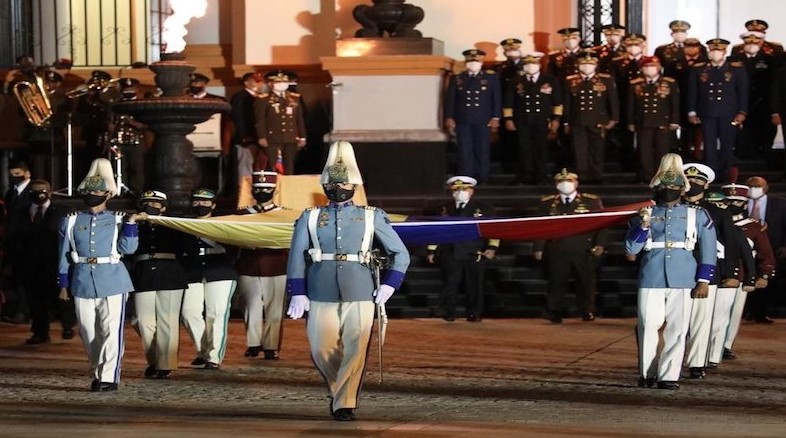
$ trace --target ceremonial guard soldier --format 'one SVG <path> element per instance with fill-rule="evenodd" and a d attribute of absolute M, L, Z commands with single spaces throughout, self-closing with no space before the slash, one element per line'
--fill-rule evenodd
<path fill-rule="evenodd" d="M 231 305 L 231 299 L 235 289 L 237 277 L 232 261 L 228 256 L 225 246 L 212 240 L 187 234 L 183 239 L 183 245 L 180 260 L 186 274 L 188 285 L 183 297 L 181 312 L 181 318 L 195 345 L 198 356 L 192 361 L 191 366 L 202 366 L 206 369 L 214 370 L 219 368 L 226 351 L 228 322 Z M 211 217 L 216 205 L 214 192 L 207 189 L 198 189 L 191 194 L 191 210 L 196 219 L 205 219 Z"/>
<path fill-rule="evenodd" d="M 638 279 L 639 294 L 638 303 L 639 387 L 652 387 L 657 382 L 658 389 L 679 389 L 678 383 L 683 360 L 690 310 L 691 298 L 706 298 L 709 291 L 709 282 L 713 280 L 716 263 L 716 235 L 714 225 L 706 210 L 700 207 L 685 205 L 680 202 L 681 196 L 691 188 L 682 170 L 682 161 L 678 154 L 664 155 L 660 166 L 650 185 L 653 189 L 656 203 L 653 207 L 642 208 L 640 215 L 631 220 L 624 244 L 627 255 L 643 253 Z M 665 324 L 662 336 L 663 348 L 659 351 L 660 336 L 659 331 Z"/>
<path fill-rule="evenodd" d="M 747 208 L 749 186 L 736 184 L 736 172 L 732 172 L 731 178 L 732 183 L 722 186 L 725 199 L 736 226 L 741 227 L 751 248 L 755 262 L 755 281 L 751 289 L 748 284 L 741 285 L 735 292 L 733 299 L 729 296 L 723 297 L 719 295 L 716 305 L 722 308 L 715 314 L 720 317 L 713 321 L 713 333 L 717 323 L 719 336 L 726 335 L 722 338 L 718 337 L 711 343 L 710 358 L 710 366 L 717 366 L 724 359 L 731 360 L 736 358 L 736 353 L 732 350 L 738 334 L 748 292 L 757 293 L 755 290 L 765 289 L 775 273 L 775 257 L 767 233 L 767 224 L 752 218 L 748 217 Z M 750 276 L 752 272 L 742 272 L 743 278 Z"/>
<path fill-rule="evenodd" d="M 607 133 L 618 123 L 620 114 L 618 93 L 613 78 L 606 73 L 596 73 L 598 59 L 588 52 L 579 61 L 580 74 L 567 76 L 567 89 L 565 101 L 563 125 L 572 136 L 574 158 L 578 174 L 587 175 L 588 183 L 597 183 L 602 180 L 602 176 Z"/>
<path fill-rule="evenodd" d="M 484 305 L 484 277 L 485 261 L 494 258 L 499 245 L 499 239 L 477 239 L 451 244 L 429 245 L 427 249 L 427 263 L 432 264 L 439 262 L 442 273 L 442 286 L 439 306 L 435 313 L 450 323 L 455 320 L 456 306 L 456 296 L 459 288 L 462 284 L 466 299 L 466 319 L 471 322 L 481 322 Z M 440 207 L 440 216 L 447 216 L 480 218 L 485 215 L 494 216 L 492 207 L 472 199 L 476 183 L 475 179 L 467 176 L 453 176 L 446 181 L 446 187 L 452 191 L 453 201 Z"/>
<path fill-rule="evenodd" d="M 506 60 L 498 63 L 492 68 L 497 74 L 500 80 L 503 96 L 510 84 L 520 76 L 525 74 L 523 70 L 525 64 L 522 59 L 521 44 L 521 40 L 516 38 L 508 38 L 501 41 L 500 44 L 505 54 Z M 499 149 L 495 155 L 500 161 L 505 172 L 514 172 L 516 160 L 519 158 L 518 143 L 518 137 L 516 132 L 505 130 L 501 130 L 499 134 Z"/>
<path fill-rule="evenodd" d="M 771 100 L 771 86 L 775 72 L 782 64 L 784 58 L 766 53 L 763 49 L 764 40 L 755 32 L 748 31 L 740 35 L 744 42 L 743 50 L 735 55 L 735 59 L 743 64 L 748 74 L 749 80 L 749 94 L 748 115 L 736 143 L 736 153 L 739 158 L 765 158 L 765 153 L 771 149 L 777 130 L 777 126 L 772 124 L 770 98 Z"/>
<path fill-rule="evenodd" d="M 124 325 L 127 294 L 133 290 L 132 282 L 121 257 L 135 252 L 138 244 L 137 223 L 138 215 L 132 215 L 126 218 L 123 214 L 107 210 L 106 203 L 117 191 L 110 162 L 102 158 L 94 161 L 88 174 L 77 188 L 89 210 L 69 214 L 61 223 L 59 249 L 59 271 L 60 299 L 68 297 L 69 291 L 73 295 L 80 335 L 90 361 L 92 381 L 91 390 L 95 392 L 118 390 L 124 347 Z"/>
<path fill-rule="evenodd" d="M 632 33 L 626 36 L 623 42 L 625 53 L 611 61 L 611 74 L 615 79 L 621 108 L 625 108 L 629 97 L 630 81 L 642 77 L 641 64 L 644 58 L 644 46 L 647 38 L 643 35 Z M 627 128 L 631 122 L 628 118 L 627 111 L 621 111 L 619 123 L 609 133 L 608 140 L 609 150 L 615 154 L 615 158 L 619 161 L 624 171 L 634 171 L 636 166 L 634 143 L 634 134 Z M 653 173 L 648 173 L 647 177 Z"/>
<path fill-rule="evenodd" d="M 593 47 L 592 51 L 598 55 L 599 59 L 599 71 L 605 73 L 612 73 L 611 68 L 612 60 L 625 54 L 625 48 L 622 41 L 626 31 L 626 27 L 618 23 L 602 25 L 601 29 L 606 41 L 604 44 Z"/>
<path fill-rule="evenodd" d="M 184 290 L 188 287 L 188 282 L 184 271 L 176 256 L 182 252 L 183 235 L 172 229 L 145 222 L 139 226 L 139 246 L 134 257 L 134 281 L 135 289 L 134 300 L 136 312 L 136 326 L 140 335 L 148 366 L 144 373 L 146 378 L 169 379 L 172 371 L 178 368 L 179 318 Z M 166 213 L 167 197 L 165 193 L 153 190 L 147 190 L 140 199 L 140 211 L 146 215 L 157 216 Z"/>
<path fill-rule="evenodd" d="M 705 161 L 722 180 L 732 166 L 734 142 L 737 132 L 746 119 L 748 110 L 749 82 L 744 66 L 738 61 L 726 61 L 727 40 L 717 38 L 707 41 L 709 62 L 695 64 L 691 71 L 688 90 L 687 109 L 690 124 L 700 124 L 704 143 Z M 720 140 L 720 149 L 716 146 Z"/>
<path fill-rule="evenodd" d="M 526 183 L 537 184 L 545 181 L 548 162 L 548 138 L 558 131 L 563 113 L 563 95 L 561 81 L 556 76 L 540 72 L 540 61 L 543 56 L 542 52 L 531 52 L 522 59 L 523 67 L 521 75 L 512 80 L 504 95 L 503 110 L 506 131 L 518 133 L 519 166 L 515 183 Z"/>
<path fill-rule="evenodd" d="M 578 291 L 576 295 L 577 308 L 585 322 L 595 320 L 596 268 L 595 259 L 604 253 L 606 234 L 604 230 L 581 234 L 560 239 L 535 241 L 533 252 L 535 260 L 540 261 L 545 258 L 548 282 L 548 296 L 547 309 L 549 321 L 560 324 L 564 315 L 564 297 L 567 292 L 571 274 L 576 280 Z M 601 199 L 595 195 L 578 191 L 578 174 L 563 169 L 553 177 L 558 193 L 545 196 L 540 200 L 539 216 L 555 216 L 599 212 L 603 208 Z"/>
<path fill-rule="evenodd" d="M 386 213 L 378 208 L 355 205 L 352 200 L 356 186 L 363 184 L 351 143 L 339 140 L 331 145 L 325 167 L 320 180 L 330 202 L 328 206 L 309 208 L 302 214 L 295 224 L 287 270 L 287 293 L 292 297 L 287 314 L 294 319 L 302 317 L 305 311 L 309 311 L 306 327 L 313 361 L 325 379 L 330 392 L 330 409 L 336 421 L 355 421 L 355 411 L 362 381 L 374 317 L 375 306 L 383 306 L 401 284 L 410 261 L 409 253 L 392 226 Z M 371 250 L 373 245 L 378 246 L 386 253 L 390 262 L 384 276 L 375 280 Z"/>
<path fill-rule="evenodd" d="M 744 235 L 740 229 L 735 226 L 731 215 L 727 209 L 719 207 L 705 197 L 705 191 L 715 179 L 715 174 L 708 166 L 698 163 L 684 163 L 683 170 L 691 187 L 682 197 L 686 204 L 702 207 L 708 212 L 716 227 L 717 250 L 717 261 L 715 278 L 710 282 L 708 297 L 704 299 L 692 299 L 686 359 L 691 378 L 700 379 L 705 377 L 705 369 L 708 365 L 708 354 L 713 314 L 717 297 L 721 289 L 729 289 L 733 292 L 741 284 L 738 278 L 741 259 L 747 271 L 754 266 L 753 258 Z M 751 276 L 746 283 L 752 286 L 755 278 Z"/>
<path fill-rule="evenodd" d="M 260 95 L 258 100 L 254 102 L 255 125 L 258 143 L 267 154 L 267 169 L 274 169 L 278 160 L 279 153 L 282 157 L 285 174 L 294 174 L 295 162 L 297 151 L 306 146 L 306 130 L 300 94 L 288 91 L 290 79 L 283 71 L 274 71 L 265 75 L 270 88 L 268 93 Z"/>
<path fill-rule="evenodd" d="M 746 30 L 752 34 L 758 37 L 762 40 L 761 49 L 764 53 L 773 57 L 779 62 L 782 62 L 782 58 L 784 57 L 784 46 L 780 43 L 765 40 L 767 31 L 769 26 L 766 21 L 758 19 L 754 19 L 746 22 L 745 25 Z M 733 46 L 732 51 L 732 55 L 741 55 L 745 50 L 745 43 Z"/>
<path fill-rule="evenodd" d="M 636 133 L 636 140 L 638 156 L 638 182 L 645 182 L 647 176 L 653 174 L 662 156 L 669 152 L 674 139 L 675 131 L 679 129 L 680 109 L 680 88 L 673 78 L 662 76 L 660 60 L 656 57 L 642 57 L 641 66 L 643 76 L 629 81 L 626 106 L 627 110 L 628 130 Z"/>
<path fill-rule="evenodd" d="M 570 27 L 558 30 L 557 32 L 562 39 L 563 47 L 561 50 L 553 51 L 548 54 L 546 69 L 547 72 L 563 80 L 569 76 L 574 75 L 579 73 L 579 59 L 581 56 L 581 41 L 580 30 L 577 28 Z"/>
<path fill-rule="evenodd" d="M 238 287 L 245 301 L 245 323 L 247 343 L 246 357 L 257 357 L 262 350 L 265 360 L 277 360 L 281 348 L 286 291 L 286 268 L 289 251 L 284 249 L 257 248 L 259 249 L 241 249 L 237 259 L 236 268 L 238 275 Z M 253 175 L 252 193 L 256 203 L 237 212 L 238 215 L 261 214 L 282 210 L 272 201 L 277 184 L 278 173 L 271 171 L 256 171 Z"/>
<path fill-rule="evenodd" d="M 490 169 L 490 131 L 499 129 L 502 96 L 500 81 L 492 70 L 482 71 L 482 65 L 485 54 L 482 50 L 472 49 L 464 52 L 466 70 L 450 77 L 444 103 L 445 128 L 450 132 L 455 132 L 457 147 L 458 173 L 474 177 L 480 182 L 486 182 Z"/>

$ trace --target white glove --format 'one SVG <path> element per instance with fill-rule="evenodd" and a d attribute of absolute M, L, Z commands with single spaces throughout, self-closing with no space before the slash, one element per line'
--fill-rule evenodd
<path fill-rule="evenodd" d="M 396 291 L 393 287 L 386 284 L 382 284 L 374 293 L 375 299 L 375 304 L 385 304 L 393 294 Z"/>
<path fill-rule="evenodd" d="M 304 313 L 310 309 L 310 302 L 309 298 L 305 295 L 296 295 L 291 298 L 288 310 L 286 315 L 293 319 L 298 319 L 303 317 Z"/>

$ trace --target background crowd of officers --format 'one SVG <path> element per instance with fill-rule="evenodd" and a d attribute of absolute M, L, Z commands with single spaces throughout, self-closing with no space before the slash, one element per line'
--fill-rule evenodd
<path fill-rule="evenodd" d="M 738 45 L 717 37 L 704 43 L 687 35 L 691 24 L 681 20 L 670 22 L 672 42 L 656 47 L 653 56 L 648 56 L 647 36 L 626 32 L 624 25 L 612 24 L 602 26 L 605 44 L 594 46 L 583 44 L 578 28 L 559 29 L 563 47 L 548 54 L 537 52 L 522 53 L 520 39 L 510 37 L 500 42 L 507 59 L 483 71 L 484 52 L 477 49 L 464 51 L 466 70 L 451 77 L 444 103 L 445 128 L 456 137 L 458 161 L 456 174 L 475 177 L 481 184 L 488 181 L 491 131 L 499 134 L 499 153 L 504 168 L 517 174 L 511 184 L 547 183 L 553 173 L 547 165 L 552 162 L 554 171 L 565 167 L 575 170 L 590 184 L 603 181 L 603 166 L 607 158 L 618 161 L 623 171 L 636 173 L 636 182 L 647 183 L 661 156 L 670 151 L 679 152 L 683 157 L 706 162 L 724 182 L 735 158 L 761 159 L 772 146 L 786 103 L 786 73 L 783 46 L 766 40 L 767 23 L 762 20 L 747 21 Z"/>

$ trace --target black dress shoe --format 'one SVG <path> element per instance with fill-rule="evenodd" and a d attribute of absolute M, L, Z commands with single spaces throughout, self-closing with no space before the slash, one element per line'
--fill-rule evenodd
<path fill-rule="evenodd" d="M 275 350 L 264 350 L 264 359 L 267 360 L 278 360 L 279 358 L 278 352 Z"/>
<path fill-rule="evenodd" d="M 91 392 L 95 392 L 99 391 L 100 383 L 101 383 L 100 380 L 96 379 L 94 379 L 91 383 L 90 388 L 90 390 Z"/>
<path fill-rule="evenodd" d="M 764 324 L 773 324 L 774 322 L 774 320 L 766 316 L 762 316 L 754 319 L 754 322 Z"/>
<path fill-rule="evenodd" d="M 719 363 L 709 362 L 707 368 L 714 369 L 718 368 Z"/>
<path fill-rule="evenodd" d="M 689 368 L 689 375 L 691 379 L 703 379 L 706 377 L 706 373 L 703 367 L 693 367 Z"/>
<path fill-rule="evenodd" d="M 479 322 L 481 321 L 481 317 L 475 314 L 469 314 L 466 319 L 467 321 L 472 322 Z"/>
<path fill-rule="evenodd" d="M 591 312 L 587 312 L 582 315 L 582 320 L 586 322 L 594 321 L 596 319 L 595 315 Z"/>
<path fill-rule="evenodd" d="M 98 388 L 98 392 L 103 392 L 114 391 L 118 390 L 118 385 L 117 383 L 107 382 L 100 382 Z"/>
<path fill-rule="evenodd" d="M 679 389 L 679 383 L 675 381 L 661 381 L 657 383 L 657 389 L 675 390 Z"/>
<path fill-rule="evenodd" d="M 656 382 L 656 378 L 650 378 L 640 377 L 638 381 L 638 387 L 643 388 L 645 387 L 650 388 L 654 386 Z"/>
<path fill-rule="evenodd" d="M 245 357 L 255 357 L 259 356 L 260 348 L 261 347 L 258 346 L 254 347 L 248 347 L 244 354 Z"/>
<path fill-rule="evenodd" d="M 171 370 L 157 370 L 157 371 L 154 378 L 157 379 L 170 379 L 171 377 Z"/>
<path fill-rule="evenodd" d="M 64 329 L 62 332 L 61 336 L 63 340 L 68 340 L 73 339 L 75 335 L 73 330 L 71 329 Z"/>
<path fill-rule="evenodd" d="M 354 409 L 348 408 L 341 408 L 336 410 L 332 413 L 334 420 L 339 421 L 355 421 L 356 419 L 354 412 Z"/>
<path fill-rule="evenodd" d="M 157 370 L 155 366 L 149 365 L 146 369 L 144 373 L 144 377 L 147 378 L 152 378 L 156 376 L 157 372 Z"/>
<path fill-rule="evenodd" d="M 220 369 L 220 365 L 216 363 L 207 361 L 204 365 L 204 369 L 209 370 L 218 370 Z"/>
<path fill-rule="evenodd" d="M 198 367 L 204 367 L 206 363 L 206 361 L 204 358 L 198 357 L 191 362 L 191 366 Z"/>
<path fill-rule="evenodd" d="M 49 343 L 50 341 L 49 337 L 45 337 L 37 335 L 33 335 L 31 338 L 27 339 L 25 343 L 28 345 L 33 345 Z"/>
<path fill-rule="evenodd" d="M 723 353 L 723 359 L 729 360 L 733 360 L 737 358 L 736 354 L 733 350 L 724 348 Z"/>

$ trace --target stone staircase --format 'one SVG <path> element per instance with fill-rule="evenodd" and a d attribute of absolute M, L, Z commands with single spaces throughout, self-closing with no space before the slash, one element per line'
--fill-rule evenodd
<path fill-rule="evenodd" d="M 546 304 L 547 283 L 541 264 L 532 258 L 532 242 L 502 241 L 497 259 L 488 262 L 485 280 L 485 315 L 491 317 L 540 317 Z M 626 227 L 620 226 L 609 230 L 606 254 L 598 259 L 597 305 L 599 314 L 606 317 L 636 317 L 638 263 L 625 261 L 622 244 Z M 412 262 L 403 287 L 388 303 L 388 312 L 391 317 L 430 317 L 438 303 L 441 281 L 439 268 L 426 264 L 424 247 L 411 247 Z M 553 193 L 553 186 L 509 186 L 515 175 L 503 173 L 499 165 L 493 165 L 489 184 L 478 187 L 475 197 L 495 206 L 497 216 L 534 216 L 542 195 Z M 606 207 L 638 202 L 649 199 L 651 192 L 646 184 L 632 184 L 635 174 L 621 172 L 617 166 L 608 163 L 603 185 L 580 185 L 579 190 L 600 195 Z M 411 215 L 436 214 L 440 205 L 449 199 L 447 192 L 441 197 L 389 196 L 379 197 L 369 194 L 369 204 L 382 208 L 391 213 Z M 741 181 L 752 175 L 764 176 L 770 183 L 770 194 L 783 196 L 786 192 L 782 169 L 768 170 L 768 163 L 761 161 L 747 161 L 739 164 Z M 569 293 L 566 304 L 569 315 L 577 315 L 573 295 Z M 786 301 L 773 312 L 775 316 L 786 316 Z M 463 303 L 463 297 L 459 295 L 458 304 Z M 711 190 L 720 188 L 713 184 Z M 459 316 L 464 309 L 458 308 Z"/>

